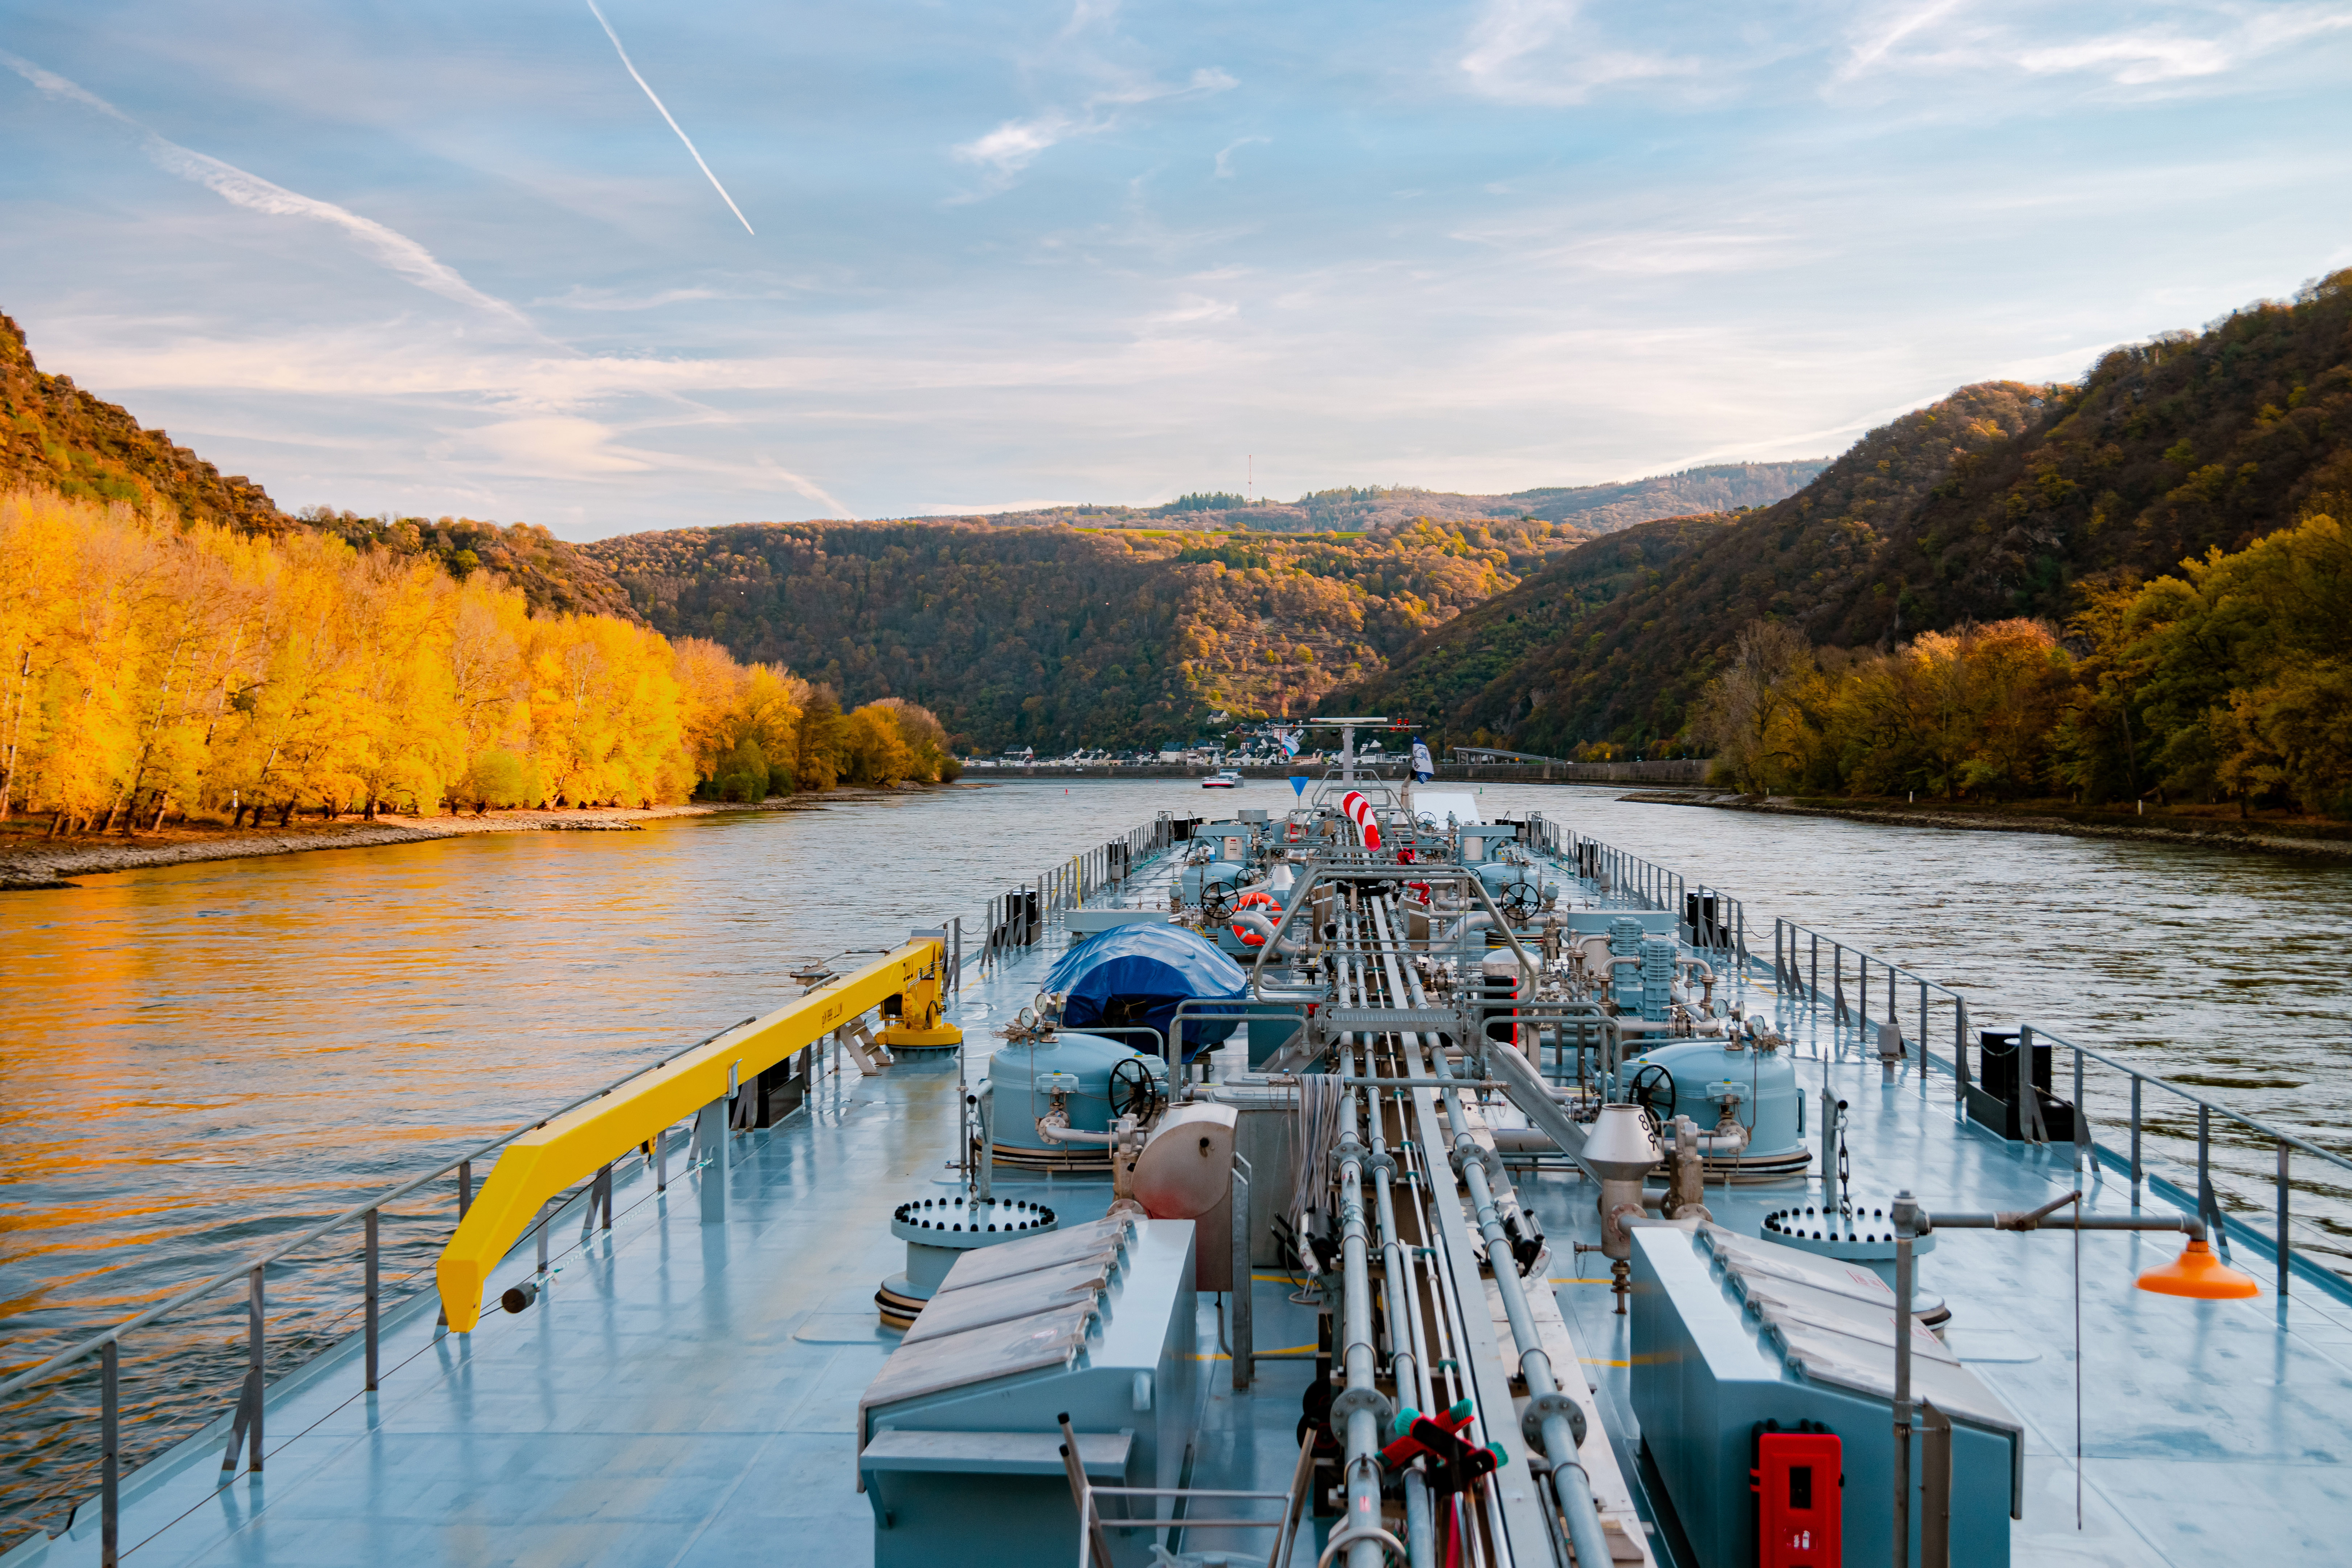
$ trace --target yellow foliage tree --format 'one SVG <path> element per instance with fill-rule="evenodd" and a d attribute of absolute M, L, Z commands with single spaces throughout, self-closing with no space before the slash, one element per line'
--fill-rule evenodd
<path fill-rule="evenodd" d="M 612 616 L 530 616 L 522 595 L 488 571 L 455 582 L 433 564 L 302 531 L 277 542 L 37 491 L 0 496 L 0 818 L 26 810 L 53 814 L 51 830 L 151 826 L 173 809 L 229 815 L 392 809 L 429 812 L 462 800 L 503 805 L 558 796 L 573 802 L 684 800 L 719 752 L 750 739 L 781 761 L 780 782 L 800 745 L 810 688 L 779 667 L 742 667 L 712 643 L 679 644 Z M 903 744 L 875 765 L 903 778 L 914 756 Z"/>

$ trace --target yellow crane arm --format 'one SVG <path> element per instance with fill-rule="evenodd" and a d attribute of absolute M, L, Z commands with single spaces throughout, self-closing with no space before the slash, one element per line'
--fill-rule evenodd
<path fill-rule="evenodd" d="M 532 1129 L 508 1144 L 437 1261 L 436 1279 L 449 1326 L 461 1333 L 476 1327 L 489 1271 L 529 1227 L 545 1202 L 642 1144 L 686 1116 L 727 1096 L 731 1079 L 749 1086 L 760 1073 L 895 997 L 903 1028 L 961 1037 L 939 1025 L 945 962 L 943 943 L 922 937 L 797 999 L 771 1015 L 739 1026 L 579 1108 Z"/>

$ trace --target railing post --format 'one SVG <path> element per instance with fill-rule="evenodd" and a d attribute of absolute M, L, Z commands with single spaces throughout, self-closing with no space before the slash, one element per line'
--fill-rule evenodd
<path fill-rule="evenodd" d="M 253 1391 L 253 1406 L 248 1453 L 248 1471 L 261 1473 L 264 1466 L 266 1267 L 257 1263 L 250 1271 L 249 1300 L 249 1375 Z"/>
<path fill-rule="evenodd" d="M 2072 1116 L 2074 1148 L 2074 1169 L 2097 1179 L 2097 1161 L 2084 1097 L 2084 1051 L 2079 1045 L 2074 1045 L 2074 1102 Z"/>
<path fill-rule="evenodd" d="M 371 1208 L 364 1216 L 364 1334 L 365 1391 L 375 1392 L 379 1385 L 379 1331 L 380 1321 L 379 1263 L 379 1211 Z"/>
<path fill-rule="evenodd" d="M 2140 1189 L 2143 1177 L 2142 1147 L 2142 1102 L 2143 1079 L 2135 1070 L 2131 1075 L 2130 1173 L 2133 1208 L 2140 1206 Z"/>
<path fill-rule="evenodd" d="M 1955 1021 L 1955 1100 L 1965 1103 L 1970 1078 L 1968 1053 L 1970 1047 L 1969 1019 L 1965 997 L 1955 994 L 1953 998 Z"/>
<path fill-rule="evenodd" d="M 2199 1106 L 2198 1151 L 2199 1215 L 2208 1224 L 2212 1247 L 2227 1260 L 2229 1254 L 2227 1237 L 2210 1173 L 2210 1105 L 2200 1100 Z"/>
<path fill-rule="evenodd" d="M 2012 1087 L 2013 1104 L 2021 1139 L 2038 1144 L 2046 1144 L 2048 1141 L 2046 1127 L 2041 1110 L 2039 1088 L 2033 1081 L 2035 1031 L 2031 1025 L 2021 1026 L 2016 1073 Z"/>
<path fill-rule="evenodd" d="M 119 1562 L 120 1474 L 119 1342 L 109 1338 L 100 1349 L 101 1457 L 100 1513 L 101 1517 L 101 1568 L 116 1568 Z"/>
<path fill-rule="evenodd" d="M 2276 1288 L 2282 1299 L 2288 1294 L 2291 1271 L 2291 1257 L 2289 1230 L 2291 1145 L 2281 1138 L 2275 1144 L 2277 1231 L 2275 1252 Z"/>
<path fill-rule="evenodd" d="M 700 1216 L 702 1224 L 723 1224 L 727 1216 L 727 1125 L 731 1101 L 722 1096 L 697 1112 L 696 1135 L 702 1177 L 700 1194 Z"/>
<path fill-rule="evenodd" d="M 472 1184 L 471 1159 L 459 1161 L 458 1171 L 458 1211 L 461 1223 L 469 1209 L 472 1199 Z"/>
<path fill-rule="evenodd" d="M 1811 1000 L 1818 1001 L 1820 994 L 1818 967 L 1820 939 L 1818 932 L 1811 932 L 1811 973 L 1809 987 L 1809 995 Z"/>
<path fill-rule="evenodd" d="M 1234 1387 L 1239 1391 L 1249 1387 L 1254 1376 L 1254 1322 L 1250 1247 L 1251 1231 L 1249 1211 L 1252 1171 L 1248 1163 L 1236 1154 L 1231 1179 L 1230 1263 L 1232 1273 L 1231 1352 Z"/>
<path fill-rule="evenodd" d="M 1923 1099 L 1927 1095 L 1927 1084 L 1928 1063 L 1929 1016 L 1928 984 L 1923 976 L 1918 979 L 1919 1058 L 1920 1089 Z"/>

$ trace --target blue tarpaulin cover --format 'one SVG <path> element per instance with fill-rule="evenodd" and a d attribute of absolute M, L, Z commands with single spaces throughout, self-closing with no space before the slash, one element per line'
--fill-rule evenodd
<path fill-rule="evenodd" d="M 1187 1000 L 1244 1002 L 1248 977 L 1241 966 L 1201 935 L 1177 926 L 1143 922 L 1118 925 L 1091 937 L 1065 954 L 1051 970 L 1044 989 L 1063 994 L 1062 1026 L 1076 1030 L 1113 1026 L 1144 1026 L 1159 1031 L 1163 1038 L 1171 1026 L 1177 1005 Z M 1197 1010 L 1185 1014 L 1183 1048 L 1187 1060 L 1203 1047 L 1224 1041 L 1236 1025 L 1234 1020 L 1197 1021 Z M 1157 1046 L 1141 1035 L 1113 1037 L 1156 1055 Z"/>

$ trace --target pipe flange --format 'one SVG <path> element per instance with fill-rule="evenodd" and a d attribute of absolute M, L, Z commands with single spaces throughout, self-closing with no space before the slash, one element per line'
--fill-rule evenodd
<path fill-rule="evenodd" d="M 1395 1409 L 1391 1398 L 1369 1384 L 1342 1390 L 1333 1399 L 1329 1407 L 1331 1423 L 1336 1426 L 1344 1423 L 1346 1418 L 1360 1408 L 1374 1414 L 1379 1429 L 1385 1431 L 1393 1420 Z"/>
<path fill-rule="evenodd" d="M 1554 1415 L 1568 1417 L 1573 1440 L 1580 1448 L 1587 1436 L 1588 1421 L 1581 1405 L 1569 1394 L 1556 1390 L 1532 1398 L 1520 1415 L 1522 1436 L 1530 1447 L 1540 1454 L 1545 1451 L 1542 1436 L 1542 1426 Z"/>
<path fill-rule="evenodd" d="M 1456 1176 L 1465 1174 L 1465 1157 L 1475 1152 L 1477 1163 L 1486 1174 L 1491 1184 L 1506 1179 L 1507 1170 L 1497 1150 L 1470 1142 L 1466 1146 L 1459 1142 L 1448 1152 L 1447 1163 Z"/>
<path fill-rule="evenodd" d="M 1393 1180 L 1398 1168 L 1395 1161 L 1387 1150 L 1381 1149 L 1374 1152 L 1363 1163 L 1369 1172 L 1388 1173 Z"/>

